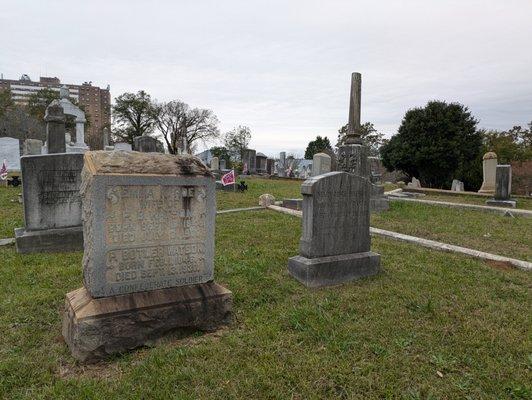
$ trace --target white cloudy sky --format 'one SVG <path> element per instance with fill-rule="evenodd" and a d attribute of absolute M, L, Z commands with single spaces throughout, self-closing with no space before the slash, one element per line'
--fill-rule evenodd
<path fill-rule="evenodd" d="M 41 75 L 56 76 L 69 83 L 80 83 L 89 79 L 99 86 L 110 84 L 112 95 L 143 89 L 159 100 L 181 99 L 193 106 L 212 108 L 220 120 L 222 132 L 239 124 L 248 125 L 253 132 L 252 147 L 269 155 L 283 150 L 302 154 L 307 143 L 317 135 L 327 135 L 335 144 L 337 128 L 347 121 L 350 72 L 357 71 L 363 74 L 362 120 L 372 122 L 388 136 L 395 133 L 406 110 L 436 99 L 460 102 L 470 107 L 482 127 L 503 129 L 532 121 L 532 0 L 445 0 L 257 1 L 251 0 L 177 1 L 92 0 L 46 1 L 0 0 L 0 72 L 7 78 L 16 79 L 24 72 L 36 80 Z"/>

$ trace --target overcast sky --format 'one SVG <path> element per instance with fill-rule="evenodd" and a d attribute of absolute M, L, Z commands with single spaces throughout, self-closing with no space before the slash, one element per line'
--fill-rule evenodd
<path fill-rule="evenodd" d="M 0 0 L 0 72 L 6 78 L 17 79 L 25 72 L 35 81 L 41 76 L 57 76 L 65 83 L 80 83 L 90 80 L 102 87 L 110 84 L 113 98 L 126 91 L 145 90 L 158 100 L 181 99 L 192 106 L 212 109 L 219 118 L 222 133 L 239 124 L 250 126 L 253 135 L 251 147 L 270 155 L 285 151 L 302 155 L 307 143 L 318 135 L 327 135 L 335 145 L 338 128 L 347 122 L 350 76 L 354 70 L 362 73 L 362 122 L 370 121 L 388 137 L 395 133 L 405 112 L 435 99 L 466 104 L 480 122 L 479 127 L 505 129 L 517 124 L 523 125 L 532 120 L 532 0 L 479 0 L 265 1 L 244 0 L 202 1 L 128 1 L 108 0 L 104 1 Z"/>

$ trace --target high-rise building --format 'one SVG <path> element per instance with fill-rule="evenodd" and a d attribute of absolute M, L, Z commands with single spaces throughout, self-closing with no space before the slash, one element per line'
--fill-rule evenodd
<path fill-rule="evenodd" d="M 57 77 L 40 77 L 39 82 L 35 82 L 30 79 L 28 75 L 24 74 L 19 80 L 0 79 L 0 90 L 7 89 L 11 91 L 13 100 L 17 104 L 27 104 L 28 100 L 31 95 L 44 88 L 59 92 L 60 87 L 64 86 L 69 87 L 70 97 L 83 107 L 86 113 L 86 117 L 90 122 L 85 130 L 86 134 L 85 139 L 91 150 L 96 150 L 103 149 L 103 129 L 106 128 L 110 129 L 111 121 L 111 109 L 110 90 L 109 86 L 105 89 L 92 85 L 92 82 L 85 82 L 80 85 L 72 84 L 63 84 Z"/>

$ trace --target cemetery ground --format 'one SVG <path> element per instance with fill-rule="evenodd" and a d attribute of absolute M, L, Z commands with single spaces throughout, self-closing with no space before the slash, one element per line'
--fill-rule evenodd
<path fill-rule="evenodd" d="M 128 398 L 294 398 L 398 398 L 415 399 L 438 398 L 531 398 L 530 372 L 532 365 L 530 273 L 520 270 L 373 236 L 372 250 L 382 254 L 382 274 L 336 287 L 310 291 L 287 275 L 287 259 L 298 253 L 301 219 L 267 210 L 217 215 L 216 224 L 215 280 L 233 292 L 235 318 L 232 326 L 211 334 L 193 332 L 171 335 L 154 345 L 90 366 L 79 365 L 72 358 L 61 337 L 61 313 L 66 292 L 82 286 L 81 253 L 18 255 L 13 245 L 0 247 L 0 398 L 12 399 L 67 398 L 121 399 Z M 390 211 L 372 216 L 371 226 L 531 261 L 532 219 L 503 217 L 496 214 L 393 201 Z M 247 179 L 248 193 L 217 192 L 218 209 L 256 206 L 261 193 L 271 193 L 278 199 L 299 197 L 300 181 Z M 0 190 L 0 238 L 13 237 L 13 227 L 22 226 L 22 206 L 16 201 L 18 189 Z"/>

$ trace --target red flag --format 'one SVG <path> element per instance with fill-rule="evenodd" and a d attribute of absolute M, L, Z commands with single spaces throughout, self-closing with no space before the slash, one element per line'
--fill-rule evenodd
<path fill-rule="evenodd" d="M 225 186 L 232 184 L 235 184 L 236 182 L 234 170 L 232 170 L 226 174 L 222 176 L 221 181 L 224 187 Z"/>
<path fill-rule="evenodd" d="M 6 180 L 8 175 L 7 162 L 4 158 L 3 163 L 0 169 L 0 179 L 2 180 Z"/>

